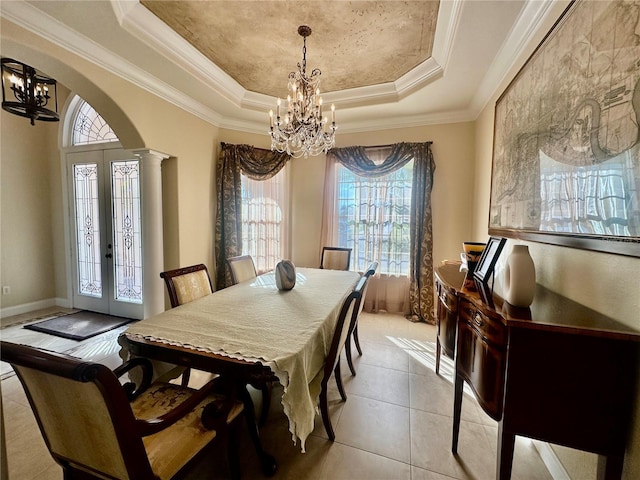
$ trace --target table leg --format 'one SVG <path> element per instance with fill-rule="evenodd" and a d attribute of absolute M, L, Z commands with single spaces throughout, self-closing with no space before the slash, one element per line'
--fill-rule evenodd
<path fill-rule="evenodd" d="M 498 428 L 498 446 L 497 467 L 496 480 L 510 480 L 511 477 L 512 465 L 515 443 L 515 434 L 509 432 L 504 429 L 504 421 L 500 421 Z"/>
<path fill-rule="evenodd" d="M 620 455 L 610 455 L 606 456 L 602 455 L 598 455 L 597 470 L 597 480 L 618 480 L 622 477 L 622 473 L 624 460 L 624 454 Z"/>
<path fill-rule="evenodd" d="M 461 417 L 461 412 L 463 389 L 463 378 L 456 373 L 455 377 L 454 388 L 454 401 L 453 424 L 452 441 L 452 445 L 451 449 L 452 453 L 457 454 L 457 450 L 459 434 L 460 423 Z"/>
<path fill-rule="evenodd" d="M 239 384 L 238 389 L 240 398 L 244 404 L 245 414 L 248 429 L 253 443 L 260 461 L 263 473 L 269 477 L 275 474 L 277 468 L 277 464 L 275 458 L 263 450 L 260 438 L 255 415 L 254 404 L 250 394 L 247 389 L 246 384 Z"/>
<path fill-rule="evenodd" d="M 439 374 L 440 365 L 441 347 L 439 339 L 440 338 L 436 338 L 436 357 L 435 372 L 438 376 Z"/>

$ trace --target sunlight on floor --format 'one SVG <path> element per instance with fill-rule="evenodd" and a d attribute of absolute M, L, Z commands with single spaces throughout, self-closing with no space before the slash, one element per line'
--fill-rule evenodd
<path fill-rule="evenodd" d="M 435 372 L 436 362 L 436 343 L 398 337 L 386 336 L 387 339 L 407 353 L 410 357 L 414 359 L 424 366 Z M 455 362 L 443 353 L 440 358 L 440 366 L 439 375 L 453 385 L 455 376 Z M 466 382 L 463 385 L 463 392 L 475 398 L 475 396 L 473 392 Z"/>

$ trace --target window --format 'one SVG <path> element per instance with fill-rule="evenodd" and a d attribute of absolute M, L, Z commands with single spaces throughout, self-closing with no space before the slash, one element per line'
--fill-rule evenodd
<path fill-rule="evenodd" d="M 241 178 L 242 198 L 242 255 L 251 255 L 259 273 L 272 270 L 280 260 L 288 258 L 288 217 L 288 167 L 285 166 L 280 172 L 271 178 L 263 181 L 252 180 L 243 174 Z"/>
<path fill-rule="evenodd" d="M 379 263 L 379 273 L 391 275 L 408 275 L 410 256 L 410 215 L 413 169 L 413 160 L 391 174 L 373 178 L 360 177 L 340 164 L 336 166 L 337 183 L 336 188 L 336 214 L 338 229 L 338 246 L 352 248 L 352 257 L 351 268 L 357 271 L 364 271 L 370 262 L 375 261 Z"/>
<path fill-rule="evenodd" d="M 72 145 L 83 145 L 108 142 L 114 142 L 119 140 L 109 125 L 97 112 L 94 108 L 83 100 L 77 109 L 77 111 L 73 125 L 72 140 Z"/>

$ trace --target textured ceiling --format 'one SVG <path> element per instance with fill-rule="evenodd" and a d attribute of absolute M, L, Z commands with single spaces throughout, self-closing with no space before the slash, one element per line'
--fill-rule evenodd
<path fill-rule="evenodd" d="M 142 4 L 247 90 L 276 97 L 285 97 L 287 76 L 302 59 L 303 38 L 297 34 L 298 25 L 309 25 L 313 32 L 307 39 L 307 73 L 316 67 L 322 71 L 321 91 L 328 92 L 393 82 L 429 58 L 432 53 L 439 1 L 294 1 L 187 1 L 141 0 Z"/>

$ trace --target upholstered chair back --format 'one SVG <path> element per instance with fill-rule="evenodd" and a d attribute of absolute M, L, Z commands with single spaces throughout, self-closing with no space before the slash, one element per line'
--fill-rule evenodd
<path fill-rule="evenodd" d="M 232 281 L 235 284 L 257 277 L 255 266 L 252 257 L 248 255 L 244 255 L 242 256 L 233 257 L 228 259 L 228 263 L 230 268 Z"/>
<path fill-rule="evenodd" d="M 177 299 L 180 305 L 185 304 L 209 294 L 212 293 L 210 282 L 207 272 L 203 270 L 201 270 L 174 277 L 173 280 L 175 287 Z"/>
<path fill-rule="evenodd" d="M 207 267 L 203 264 L 199 264 L 163 272 L 160 275 L 165 281 L 172 308 L 180 305 L 185 304 L 209 294 L 213 292 L 211 281 Z"/>
<path fill-rule="evenodd" d="M 323 247 L 323 249 L 320 268 L 335 270 L 349 270 L 350 264 L 350 257 L 352 249 L 351 248 L 333 247 Z"/>

